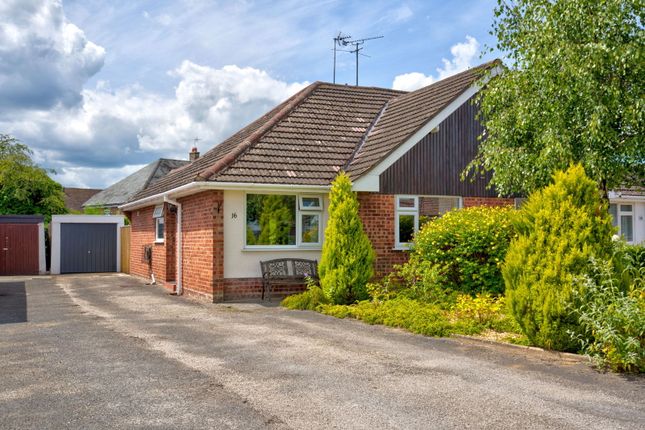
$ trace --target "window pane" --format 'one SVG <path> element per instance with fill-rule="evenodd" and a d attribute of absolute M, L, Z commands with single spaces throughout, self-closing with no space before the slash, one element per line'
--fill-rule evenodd
<path fill-rule="evenodd" d="M 157 230 L 156 235 L 157 233 L 157 239 L 160 240 L 164 238 L 164 218 L 162 217 L 158 218 L 157 219 Z"/>
<path fill-rule="evenodd" d="M 618 226 L 617 205 L 615 204 L 610 204 L 609 208 L 609 212 L 612 218 L 612 224 L 615 228 L 616 227 Z"/>
<path fill-rule="evenodd" d="M 411 197 L 401 197 L 399 198 L 398 199 L 398 207 L 401 208 L 407 208 L 414 209 L 416 206 L 415 198 Z"/>
<path fill-rule="evenodd" d="M 620 205 L 620 208 L 621 212 L 631 212 L 632 210 L 632 205 Z"/>
<path fill-rule="evenodd" d="M 246 222 L 246 239 L 247 245 L 296 245 L 296 225 L 295 221 L 296 207 L 296 196 L 288 195 L 279 195 L 247 194 Z"/>
<path fill-rule="evenodd" d="M 431 220 L 442 215 L 451 210 L 459 207 L 459 197 L 419 197 L 419 212 L 420 216 L 419 223 L 420 228 L 426 223 Z"/>
<path fill-rule="evenodd" d="M 320 200 L 320 198 L 316 197 L 302 197 L 301 201 L 302 203 L 302 209 L 313 208 L 317 209 L 321 207 Z"/>
<path fill-rule="evenodd" d="M 319 223 L 320 215 L 316 214 L 302 214 L 302 243 L 319 243 Z"/>
<path fill-rule="evenodd" d="M 163 216 L 163 205 L 159 205 L 157 206 L 156 206 L 153 212 L 153 218 L 158 218 Z"/>
<path fill-rule="evenodd" d="M 415 220 L 415 215 L 399 215 L 399 243 L 407 243 L 411 242 L 414 234 Z"/>
<path fill-rule="evenodd" d="M 626 241 L 631 242 L 633 241 L 633 219 L 631 215 L 622 215 L 621 218 L 621 227 L 620 225 L 621 232 L 624 237 Z"/>

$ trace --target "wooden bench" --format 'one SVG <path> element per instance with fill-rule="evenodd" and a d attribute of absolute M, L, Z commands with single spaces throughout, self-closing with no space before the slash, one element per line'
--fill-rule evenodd
<path fill-rule="evenodd" d="M 307 278 L 318 279 L 317 266 L 317 261 L 304 259 L 292 258 L 284 258 L 265 261 L 260 262 L 261 266 L 263 283 L 262 296 L 263 301 L 266 295 L 270 301 L 274 285 L 301 285 L 305 283 Z"/>

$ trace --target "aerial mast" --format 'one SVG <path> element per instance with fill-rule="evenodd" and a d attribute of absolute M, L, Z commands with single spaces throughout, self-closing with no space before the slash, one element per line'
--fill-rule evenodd
<path fill-rule="evenodd" d="M 370 57 L 360 52 L 364 49 L 364 43 L 369 40 L 379 39 L 385 36 L 377 36 L 359 39 L 352 39 L 350 35 L 344 35 L 340 31 L 335 38 L 334 36 L 333 55 L 333 83 L 336 83 L 336 61 L 337 51 L 347 52 L 355 54 L 355 72 L 356 76 L 355 81 L 355 85 L 358 86 L 359 78 L 359 55 Z M 353 49 L 350 50 L 338 49 L 338 47 L 346 47 L 353 44 Z"/>
<path fill-rule="evenodd" d="M 344 46 L 352 45 L 355 47 L 348 52 L 355 53 L 355 63 L 356 81 L 355 85 L 358 86 L 359 78 L 359 54 L 368 57 L 367 55 L 361 53 L 359 52 L 365 48 L 363 46 L 366 41 L 371 40 L 379 39 L 385 37 L 381 35 L 382 36 L 377 36 L 359 39 L 353 39 L 347 38 L 350 40 L 344 39 L 340 42 Z"/>
<path fill-rule="evenodd" d="M 333 51 L 333 83 L 336 83 L 336 63 L 337 47 L 342 46 L 346 46 L 344 42 L 347 40 L 351 39 L 351 35 L 344 35 L 340 31 L 337 36 L 334 38 Z M 348 51 L 343 51 L 346 52 Z"/>

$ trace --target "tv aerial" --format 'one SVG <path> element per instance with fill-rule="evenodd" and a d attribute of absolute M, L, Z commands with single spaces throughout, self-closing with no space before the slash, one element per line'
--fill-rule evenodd
<path fill-rule="evenodd" d="M 361 55 L 369 58 L 369 56 L 362 53 L 361 52 L 364 48 L 365 41 L 383 38 L 385 36 L 377 36 L 359 39 L 352 39 L 350 35 L 344 35 L 340 31 L 336 37 L 334 37 L 333 54 L 333 83 L 336 83 L 336 57 L 337 51 L 346 52 L 355 54 L 355 67 L 356 81 L 355 85 L 358 86 L 359 78 L 359 55 Z M 339 48 L 351 46 L 354 48 L 347 50 Z"/>

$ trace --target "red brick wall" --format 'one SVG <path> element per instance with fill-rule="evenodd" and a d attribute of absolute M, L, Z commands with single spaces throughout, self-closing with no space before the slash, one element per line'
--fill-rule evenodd
<path fill-rule="evenodd" d="M 359 192 L 358 197 L 360 206 L 359 211 L 363 224 L 365 230 L 377 255 L 375 266 L 376 275 L 380 277 L 390 272 L 394 264 L 401 264 L 407 261 L 408 256 L 406 251 L 394 250 L 395 242 L 395 200 L 393 195 Z"/>
<path fill-rule="evenodd" d="M 164 210 L 165 224 L 164 243 L 155 243 L 155 220 L 153 216 L 154 206 L 145 207 L 128 213 L 131 224 L 131 239 L 130 269 L 132 274 L 147 278 L 153 273 L 157 281 L 161 283 L 175 281 L 175 215 L 169 212 L 169 205 L 165 205 Z M 145 245 L 153 245 L 152 267 L 144 260 L 144 249 Z"/>
<path fill-rule="evenodd" d="M 224 237 L 223 224 L 223 191 L 206 191 L 179 200 L 182 205 L 182 259 L 183 273 L 182 284 L 185 294 L 202 297 L 214 301 L 222 301 L 224 297 L 223 266 L 223 241 Z"/>
<path fill-rule="evenodd" d="M 507 206 L 514 206 L 514 198 L 506 198 L 484 197 L 464 197 L 463 200 L 463 207 L 486 206 L 492 207 Z"/>
<path fill-rule="evenodd" d="M 262 278 L 230 278 L 224 280 L 224 301 L 250 299 L 260 298 L 262 293 Z M 305 291 L 306 287 L 304 284 L 300 285 L 274 285 L 272 297 L 277 301 L 286 295 L 293 294 Z"/>

